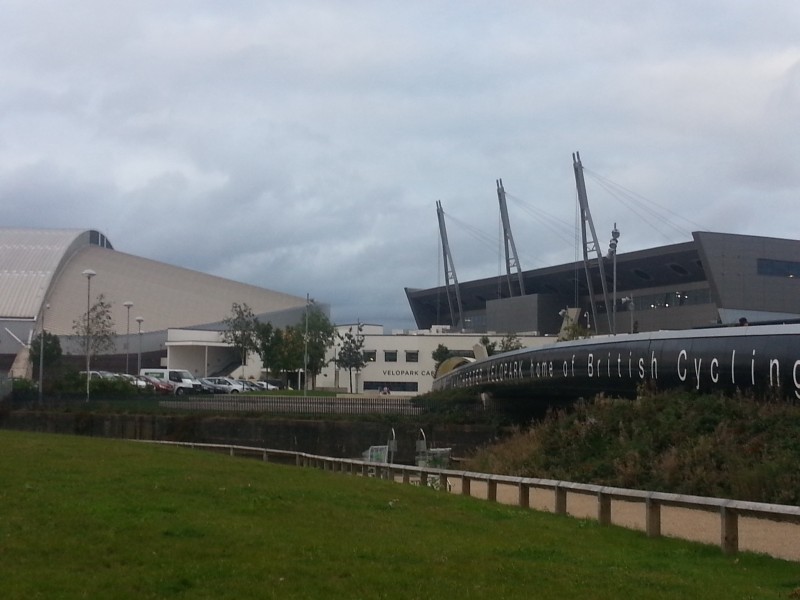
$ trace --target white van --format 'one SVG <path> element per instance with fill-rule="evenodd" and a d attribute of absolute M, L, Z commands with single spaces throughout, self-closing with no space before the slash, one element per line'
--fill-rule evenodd
<path fill-rule="evenodd" d="M 147 375 L 165 381 L 173 386 L 175 395 L 192 394 L 199 394 L 203 391 L 201 382 L 194 377 L 189 371 L 182 369 L 150 368 L 142 368 L 139 375 Z"/>

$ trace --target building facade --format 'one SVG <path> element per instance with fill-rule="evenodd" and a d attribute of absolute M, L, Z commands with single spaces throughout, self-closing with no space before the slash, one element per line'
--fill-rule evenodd
<path fill-rule="evenodd" d="M 593 299 L 589 295 L 586 271 L 582 261 L 523 272 L 525 296 L 516 295 L 505 276 L 464 282 L 459 285 L 461 305 L 459 310 L 453 288 L 445 286 L 422 290 L 406 288 L 406 294 L 418 328 L 450 324 L 454 330 L 481 332 L 537 332 L 541 334 L 556 334 L 562 326 L 564 309 L 577 309 L 581 323 L 592 333 L 647 331 L 704 327 L 715 324 L 733 324 L 742 316 L 753 322 L 800 319 L 800 241 L 795 240 L 709 232 L 693 232 L 693 241 L 604 257 L 605 282 L 601 281 L 597 258 L 590 263 L 589 275 L 592 279 Z M 602 295 L 603 283 L 608 291 L 607 296 Z"/>
<path fill-rule="evenodd" d="M 114 351 L 97 358 L 94 368 L 133 372 L 139 360 L 150 366 L 160 366 L 166 354 L 167 329 L 200 327 L 206 330 L 220 330 L 224 319 L 231 315 L 232 303 L 246 304 L 263 319 L 284 325 L 295 324 L 303 317 L 307 299 L 116 251 L 105 235 L 95 230 L 51 229 L 0 229 L 0 373 L 21 377 L 30 377 L 29 345 L 42 329 L 59 337 L 66 359 L 85 356 L 85 336 L 76 336 L 73 325 L 101 295 L 110 306 L 116 334 Z"/>
<path fill-rule="evenodd" d="M 385 335 L 383 325 L 361 325 L 364 338 L 363 353 L 366 364 L 360 371 L 350 371 L 339 367 L 336 360 L 341 343 L 339 337 L 327 354 L 327 364 L 313 382 L 308 380 L 308 387 L 347 394 L 379 395 L 385 393 L 404 395 L 416 395 L 431 391 L 437 364 L 432 355 L 441 344 L 455 355 L 473 358 L 483 334 L 448 333 L 447 328 L 437 328 L 431 331 L 398 332 Z M 237 359 L 231 347 L 223 341 L 221 331 L 187 330 L 170 329 L 168 333 L 166 367 L 186 369 L 198 377 L 209 376 Z M 233 377 L 256 380 L 273 377 L 256 354 L 250 354 L 245 365 L 237 367 L 230 372 Z M 534 347 L 553 342 L 555 337 L 517 336 L 522 347 Z M 294 389 L 302 389 L 306 383 L 301 373 L 285 374 L 287 384 Z M 357 324 L 336 326 L 337 332 L 343 334 L 349 330 L 355 331 Z M 492 335 L 487 337 L 499 347 L 505 336 Z"/>

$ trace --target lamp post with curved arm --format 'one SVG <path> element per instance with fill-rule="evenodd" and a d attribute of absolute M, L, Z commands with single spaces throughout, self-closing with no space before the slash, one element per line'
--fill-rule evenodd
<path fill-rule="evenodd" d="M 134 303 L 130 301 L 126 301 L 122 304 L 127 308 L 127 326 L 125 346 L 126 350 L 126 360 L 125 373 L 129 375 L 129 352 L 130 330 L 130 310 Z"/>
<path fill-rule="evenodd" d="M 44 344 L 45 330 L 44 326 L 45 316 L 45 311 L 50 308 L 50 304 L 48 303 L 41 308 L 41 328 L 40 337 L 39 360 L 39 370 L 38 401 L 41 406 L 43 399 L 43 376 L 44 362 L 43 358 L 44 354 Z"/>
<path fill-rule="evenodd" d="M 616 321 L 617 285 L 617 247 L 620 234 L 615 222 L 609 246 L 609 253 L 613 262 L 613 283 L 612 306 L 611 334 L 616 336 L 617 330 Z"/>
<path fill-rule="evenodd" d="M 138 348 L 137 371 L 137 375 L 141 373 L 141 362 L 142 340 L 142 331 L 141 327 L 144 319 L 140 315 L 135 319 L 138 324 L 138 332 L 139 344 Z"/>
<path fill-rule="evenodd" d="M 97 273 L 90 269 L 85 269 L 81 274 L 87 278 L 87 300 L 86 323 L 86 338 L 85 342 L 86 360 L 86 402 L 89 402 L 90 398 L 90 387 L 91 373 L 90 368 L 91 346 L 91 324 L 90 320 L 91 298 L 91 280 Z"/>

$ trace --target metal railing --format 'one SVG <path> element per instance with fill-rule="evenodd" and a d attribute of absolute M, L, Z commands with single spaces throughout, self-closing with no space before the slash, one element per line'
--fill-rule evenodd
<path fill-rule="evenodd" d="M 373 413 L 411 416 L 420 414 L 423 409 L 413 403 L 410 398 L 396 397 L 343 397 L 321 396 L 292 396 L 227 394 L 204 397 L 198 396 L 162 399 L 158 405 L 165 408 L 200 411 L 215 411 L 245 413 L 259 412 L 264 413 L 328 415 L 333 414 L 366 414 Z"/>
<path fill-rule="evenodd" d="M 786 524 L 800 524 L 800 507 L 629 489 L 534 478 L 508 476 L 395 464 L 377 463 L 360 460 L 327 457 L 300 452 L 232 445 L 142 440 L 135 440 L 140 442 L 166 444 L 222 452 L 234 456 L 257 458 L 266 462 L 273 462 L 366 476 L 372 476 L 409 484 L 427 485 L 450 492 L 458 489 L 461 495 L 479 497 L 473 494 L 472 483 L 479 483 L 485 487 L 485 500 L 498 501 L 498 486 L 511 486 L 516 492 L 515 505 L 526 508 L 533 508 L 532 497 L 535 492 L 547 492 L 552 498 L 552 512 L 567 516 L 568 497 L 572 494 L 592 497 L 596 505 L 596 520 L 603 525 L 617 524 L 612 522 L 612 500 L 645 505 L 645 532 L 648 537 L 662 536 L 662 508 L 680 508 L 718 515 L 719 545 L 723 552 L 730 555 L 739 551 L 740 516 Z M 767 554 L 780 555 L 777 551 L 766 550 Z"/>

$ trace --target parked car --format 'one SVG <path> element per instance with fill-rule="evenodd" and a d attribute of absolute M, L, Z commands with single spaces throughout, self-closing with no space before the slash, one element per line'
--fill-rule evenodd
<path fill-rule="evenodd" d="M 272 390 L 277 390 L 281 388 L 273 384 L 268 381 L 254 381 L 255 385 L 259 387 L 260 389 L 265 390 L 271 391 Z"/>
<path fill-rule="evenodd" d="M 254 391 L 262 391 L 262 388 L 261 388 L 253 382 L 248 380 L 238 379 L 240 380 L 235 380 L 243 386 L 243 391 L 247 392 Z"/>
<path fill-rule="evenodd" d="M 131 385 L 141 390 L 145 390 L 148 386 L 147 382 L 141 379 L 137 376 L 122 373 L 117 375 Z"/>
<path fill-rule="evenodd" d="M 212 381 L 212 378 L 200 378 L 199 380 L 203 388 L 204 392 L 208 393 L 219 394 L 225 394 L 229 393 L 229 387 Z"/>
<path fill-rule="evenodd" d="M 174 393 L 174 387 L 167 381 L 159 379 L 158 378 L 146 375 L 138 376 L 148 382 L 152 387 L 153 393 L 164 395 L 170 395 Z"/>
<path fill-rule="evenodd" d="M 202 393 L 202 387 L 199 381 L 189 371 L 184 369 L 150 368 L 144 368 L 140 370 L 140 375 L 146 375 L 168 382 L 172 385 L 175 394 L 179 395 L 195 393 Z"/>
<path fill-rule="evenodd" d="M 245 387 L 239 382 L 227 377 L 207 377 L 206 380 L 216 385 L 220 386 L 225 390 L 223 393 L 231 394 L 245 391 Z"/>
<path fill-rule="evenodd" d="M 90 379 L 100 379 L 107 378 L 107 372 L 103 371 L 94 370 L 90 370 Z M 86 378 L 86 372 L 87 371 L 83 370 L 78 372 L 82 377 Z"/>

